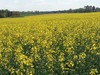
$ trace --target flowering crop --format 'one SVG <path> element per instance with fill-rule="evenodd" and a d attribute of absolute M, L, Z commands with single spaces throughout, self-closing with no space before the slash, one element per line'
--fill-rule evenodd
<path fill-rule="evenodd" d="M 55 14 L 32 16 L 30 16 L 22 18 L 10 18 L 0 19 L 0 75 L 99 75 L 100 73 L 100 13 L 87 13 L 85 14 Z"/>

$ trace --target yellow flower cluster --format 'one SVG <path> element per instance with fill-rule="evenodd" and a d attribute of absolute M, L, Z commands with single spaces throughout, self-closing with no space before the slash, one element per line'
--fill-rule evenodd
<path fill-rule="evenodd" d="M 91 69 L 90 71 L 90 75 L 96 75 L 98 72 L 98 70 L 96 69 Z"/>
<path fill-rule="evenodd" d="M 78 14 L 54 14 L 44 15 L 34 16 L 30 16 L 19 18 L 10 18 L 0 19 L 0 75 L 90 75 L 99 75 L 100 73 L 100 25 L 100 13 L 88 13 L 82 14 L 76 13 Z"/>

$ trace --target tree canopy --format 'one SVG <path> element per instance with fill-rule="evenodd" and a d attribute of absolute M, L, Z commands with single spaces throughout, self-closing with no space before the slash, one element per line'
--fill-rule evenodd
<path fill-rule="evenodd" d="M 23 11 L 24 12 L 16 11 L 10 11 L 7 9 L 3 10 L 5 9 L 0 10 L 0 18 L 12 17 L 16 17 L 25 16 L 39 14 L 45 14 L 58 13 L 81 13 L 94 12 L 100 12 L 100 8 L 99 7 L 91 6 L 87 5 L 87 6 L 82 7 L 84 8 L 72 9 L 66 10 L 52 11 L 33 11 L 35 12 L 31 11 L 25 11 L 27 12 Z"/>

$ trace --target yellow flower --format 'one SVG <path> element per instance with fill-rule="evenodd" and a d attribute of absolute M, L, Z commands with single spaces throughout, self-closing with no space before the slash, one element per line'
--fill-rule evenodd
<path fill-rule="evenodd" d="M 98 72 L 98 70 L 96 69 L 91 69 L 90 71 L 90 75 L 96 75 Z"/>
<path fill-rule="evenodd" d="M 86 58 L 86 54 L 84 52 L 79 54 L 79 58 L 82 59 Z"/>
<path fill-rule="evenodd" d="M 61 62 L 64 61 L 64 53 L 61 52 L 59 58 L 60 63 Z"/>
<path fill-rule="evenodd" d="M 78 59 L 78 56 L 76 55 L 74 55 L 73 59 Z"/>
<path fill-rule="evenodd" d="M 70 60 L 68 60 L 66 64 L 67 64 L 67 66 L 71 68 L 74 67 L 74 62 Z"/>

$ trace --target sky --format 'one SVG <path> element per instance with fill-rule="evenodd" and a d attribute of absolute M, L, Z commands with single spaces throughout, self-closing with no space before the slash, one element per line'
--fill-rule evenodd
<path fill-rule="evenodd" d="M 61 10 L 66 10 L 72 8 L 73 9 L 83 7 L 87 5 L 92 5 L 98 7 L 100 7 L 100 0 L 0 0 L 0 9 L 8 9 L 12 11 L 36 11 L 37 10 L 42 11 L 46 11 Z"/>

